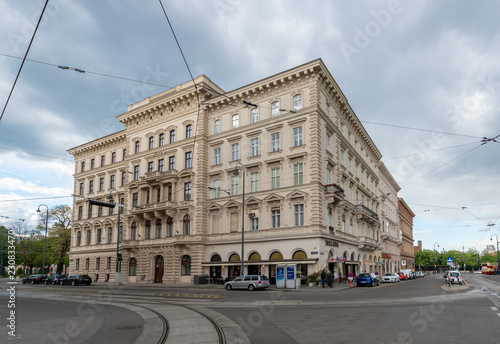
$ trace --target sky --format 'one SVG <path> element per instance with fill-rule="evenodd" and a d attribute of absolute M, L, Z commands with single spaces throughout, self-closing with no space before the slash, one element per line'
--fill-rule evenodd
<path fill-rule="evenodd" d="M 497 17 L 500 7 L 498 2 L 375 0 L 350 1 L 240 0 L 162 1 L 193 76 L 205 74 L 226 92 L 318 58 L 323 60 L 383 156 L 383 160 L 401 188 L 399 194 L 415 213 L 413 233 L 415 242 L 422 240 L 423 249 L 450 250 L 482 250 L 500 235 L 500 139 L 490 140 L 500 134 L 500 30 Z M 126 106 L 191 79 L 158 0 L 91 0 L 85 1 L 51 0 L 45 12 L 14 90 L 0 124 L 0 224 L 8 226 L 22 218 L 28 224 L 36 225 L 38 205 L 44 204 L 49 207 L 72 204 L 74 162 L 66 150 L 125 128 L 114 117 L 126 111 Z M 3 109 L 38 21 L 45 1 L 1 1 L 0 6 L 0 104 Z"/>

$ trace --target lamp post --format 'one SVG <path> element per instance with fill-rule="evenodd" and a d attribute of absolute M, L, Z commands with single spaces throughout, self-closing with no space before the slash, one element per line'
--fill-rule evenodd
<path fill-rule="evenodd" d="M 240 276 L 244 276 L 244 234 L 245 212 L 245 169 L 244 165 L 238 162 L 235 167 L 235 169 L 233 173 L 235 176 L 239 176 L 238 166 L 241 166 L 243 176 L 242 183 L 243 181 L 242 198 L 242 234 L 241 255 L 241 267 Z"/>
<path fill-rule="evenodd" d="M 498 235 L 494 234 L 492 234 L 490 238 L 491 241 L 493 236 L 497 237 L 496 238 L 497 246 L 497 272 L 495 273 L 499 273 L 500 266 L 499 243 L 498 239 Z"/>
<path fill-rule="evenodd" d="M 436 271 L 436 256 L 435 251 L 436 243 L 439 248 L 439 245 L 436 241 L 434 244 L 433 257 L 434 255 L 434 271 Z"/>
<path fill-rule="evenodd" d="M 117 230 L 117 237 L 116 258 L 116 263 L 115 280 L 115 284 L 121 285 L 122 283 L 122 274 L 119 268 L 119 264 L 121 264 L 122 258 L 119 252 L 120 232 L 120 215 L 121 211 L 120 206 L 124 206 L 120 204 L 119 193 L 117 190 L 111 190 L 109 195 L 108 198 L 110 201 L 110 203 L 113 203 L 113 199 L 112 192 L 114 191 L 117 193 L 118 197 L 118 202 L 116 203 L 118 206 Z"/>
<path fill-rule="evenodd" d="M 46 252 L 46 243 L 47 237 L 48 223 L 49 209 L 47 205 L 43 204 L 42 204 L 38 206 L 37 212 L 41 213 L 40 207 L 43 206 L 47 207 L 46 208 L 45 231 L 44 244 L 42 270 L 42 274 L 45 274 L 45 270 Z"/>

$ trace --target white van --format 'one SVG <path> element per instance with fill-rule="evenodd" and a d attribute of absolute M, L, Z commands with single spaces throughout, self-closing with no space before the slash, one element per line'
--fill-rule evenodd
<path fill-rule="evenodd" d="M 413 273 L 411 269 L 402 269 L 401 272 L 402 272 L 406 275 L 408 280 L 411 279 L 415 278 L 414 277 Z"/>

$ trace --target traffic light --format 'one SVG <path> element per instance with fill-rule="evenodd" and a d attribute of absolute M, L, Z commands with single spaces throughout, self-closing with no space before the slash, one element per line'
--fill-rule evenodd
<path fill-rule="evenodd" d="M 100 206 L 109 208 L 113 208 L 117 205 L 113 203 L 101 202 L 102 201 L 89 200 L 89 204 L 92 205 Z"/>

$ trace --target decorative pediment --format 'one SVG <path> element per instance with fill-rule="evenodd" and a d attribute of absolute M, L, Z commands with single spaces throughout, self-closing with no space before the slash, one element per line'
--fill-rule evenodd
<path fill-rule="evenodd" d="M 269 202 L 277 201 L 281 201 L 285 198 L 281 196 L 276 194 L 270 194 L 264 198 L 264 201 Z"/>
<path fill-rule="evenodd" d="M 240 207 L 241 203 L 239 202 L 237 202 L 233 200 L 229 200 L 225 205 L 224 203 L 224 207 L 227 208 L 236 207 Z"/>
<path fill-rule="evenodd" d="M 212 203 L 208 205 L 207 210 L 212 211 L 220 210 L 218 211 L 220 211 L 222 207 L 218 204 L 216 203 Z"/>
<path fill-rule="evenodd" d="M 194 171 L 193 173 L 190 169 L 184 169 L 180 171 L 178 175 L 179 178 L 190 178 L 193 174 L 194 176 Z"/>
<path fill-rule="evenodd" d="M 286 198 L 291 199 L 301 198 L 306 199 L 308 196 L 308 194 L 302 191 L 299 190 L 295 190 L 286 195 Z"/>

